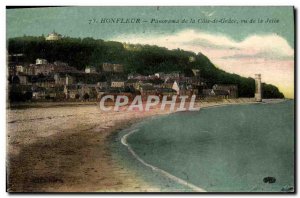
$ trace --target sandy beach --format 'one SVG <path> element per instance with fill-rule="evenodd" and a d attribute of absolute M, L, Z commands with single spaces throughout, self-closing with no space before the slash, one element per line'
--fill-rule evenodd
<path fill-rule="evenodd" d="M 160 190 L 147 183 L 133 171 L 121 163 L 117 162 L 112 156 L 110 148 L 110 141 L 112 141 L 113 134 L 149 116 L 162 115 L 171 113 L 167 110 L 162 111 L 158 108 L 154 108 L 149 111 L 144 112 L 136 111 L 102 112 L 96 104 L 90 104 L 86 105 L 54 106 L 49 105 L 35 108 L 31 107 L 11 109 L 7 109 L 7 192 L 91 192 L 98 191 L 105 192 L 109 191 L 118 192 L 131 192 L 158 191 Z M 237 104 L 250 103 L 255 102 L 251 99 L 228 99 L 214 102 L 198 102 L 196 106 L 204 107 L 228 104 Z"/>

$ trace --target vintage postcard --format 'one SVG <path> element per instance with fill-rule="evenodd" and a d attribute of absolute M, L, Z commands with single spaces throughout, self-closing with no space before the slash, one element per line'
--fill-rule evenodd
<path fill-rule="evenodd" d="M 295 78 L 294 55 L 294 10 L 293 6 L 231 7 L 175 7 L 162 6 L 138 7 L 6 7 L 7 98 L 6 167 L 7 192 L 140 192 L 253 193 L 280 193 L 295 192 L 295 119 L 294 82 Z"/>

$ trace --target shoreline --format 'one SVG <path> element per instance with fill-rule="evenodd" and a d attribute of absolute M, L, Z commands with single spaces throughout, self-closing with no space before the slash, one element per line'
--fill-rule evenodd
<path fill-rule="evenodd" d="M 141 157 L 136 153 L 129 143 L 128 144 L 127 138 L 133 134 L 138 132 L 139 128 L 136 126 L 131 126 L 129 130 L 121 136 L 120 143 L 124 146 L 125 146 L 128 151 L 132 157 L 146 168 L 152 170 L 152 172 L 157 172 L 162 176 L 170 179 L 176 182 L 181 185 L 193 190 L 188 192 L 209 192 L 204 189 L 178 177 L 162 169 L 147 162 Z M 289 99 L 277 100 L 272 99 L 270 100 L 265 100 L 260 103 L 254 101 L 252 102 L 241 103 L 225 104 L 219 104 L 209 105 L 202 107 L 202 109 L 206 109 L 213 108 L 229 106 L 234 105 L 239 105 L 260 104 L 275 104 L 284 102 L 293 99 Z M 179 112 L 175 112 L 173 113 L 177 113 Z"/>
<path fill-rule="evenodd" d="M 122 136 L 121 141 L 122 144 L 127 147 L 128 151 L 132 154 L 133 157 L 145 166 L 153 171 L 155 171 L 167 178 L 172 180 L 176 182 L 181 185 L 185 186 L 195 191 L 196 192 L 206 192 L 205 190 L 195 185 L 177 177 L 168 172 L 146 162 L 138 155 L 136 153 L 131 147 L 127 141 L 127 138 L 134 133 L 139 131 L 139 129 L 134 129 L 136 130 L 132 130 L 128 133 Z"/>
<path fill-rule="evenodd" d="M 185 186 L 191 189 L 195 190 L 195 192 L 205 192 L 207 191 L 202 188 L 194 185 L 173 175 L 170 173 L 146 162 L 133 150 L 127 141 L 127 138 L 134 133 L 138 132 L 139 129 L 133 126 L 138 125 L 138 121 L 137 123 L 131 125 L 129 128 L 133 128 L 129 130 L 129 131 L 122 135 L 121 139 L 119 140 L 123 146 L 125 146 L 128 151 L 132 157 L 140 163 L 147 168 L 159 173 L 164 177 L 168 178 L 176 182 L 181 185 Z M 257 104 L 261 104 L 278 103 L 286 101 L 287 100 L 265 100 L 261 103 L 259 103 L 249 100 L 250 101 L 239 103 L 206 103 L 206 106 L 200 108 L 204 109 L 221 107 L 233 105 L 238 105 Z M 144 121 L 151 118 L 152 116 L 143 119 L 143 122 Z M 174 113 L 180 113 L 180 111 L 176 111 L 178 112 L 171 112 Z M 163 116 L 165 115 L 161 115 L 159 116 Z M 123 129 L 123 131 L 125 130 L 127 129 Z"/>
<path fill-rule="evenodd" d="M 94 105 L 81 105 L 79 106 L 53 107 L 17 109 L 7 109 L 7 177 L 8 181 L 7 188 L 7 192 L 91 192 L 95 191 L 104 192 L 156 192 L 160 190 L 146 182 L 131 169 L 112 157 L 111 141 L 116 141 L 113 137 L 121 131 L 152 116 L 165 115 L 170 113 L 156 108 L 152 109 L 148 112 L 113 112 L 103 113 Z M 232 104 L 241 104 L 246 102 L 246 100 L 238 99 Z M 205 105 L 218 104 L 223 104 L 222 103 L 209 103 Z"/>

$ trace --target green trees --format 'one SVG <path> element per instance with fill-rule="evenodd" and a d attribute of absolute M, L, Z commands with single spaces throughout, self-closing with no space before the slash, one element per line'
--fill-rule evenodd
<path fill-rule="evenodd" d="M 262 83 L 262 87 L 263 93 L 262 92 L 263 98 L 284 98 L 284 95 L 280 92 L 276 86 L 268 84 Z"/>
<path fill-rule="evenodd" d="M 88 100 L 90 97 L 88 93 L 85 93 L 83 96 L 84 101 L 85 100 Z"/>
<path fill-rule="evenodd" d="M 103 62 L 122 63 L 126 73 L 139 73 L 144 75 L 148 75 L 157 72 L 164 72 L 179 71 L 185 73 L 190 69 L 200 69 L 200 74 L 202 78 L 206 79 L 208 86 L 218 83 L 225 84 L 238 84 L 239 97 L 253 97 L 255 88 L 254 79 L 250 78 L 245 78 L 235 74 L 230 74 L 214 66 L 206 56 L 201 53 L 190 52 L 179 49 L 172 50 L 162 47 L 146 45 L 134 45 L 130 44 L 125 47 L 122 43 L 113 41 L 104 41 L 100 39 L 86 38 L 83 39 L 66 37 L 57 41 L 45 41 L 44 37 L 39 37 L 23 36 L 25 37 L 12 38 L 8 40 L 8 49 L 9 53 L 22 53 L 25 55 L 24 60 L 27 63 L 34 63 L 36 58 L 46 58 L 49 62 L 58 61 L 66 62 L 80 70 L 84 69 L 85 65 L 91 65 L 100 70 Z M 264 97 L 284 97 L 275 86 L 269 85 L 265 85 Z"/>

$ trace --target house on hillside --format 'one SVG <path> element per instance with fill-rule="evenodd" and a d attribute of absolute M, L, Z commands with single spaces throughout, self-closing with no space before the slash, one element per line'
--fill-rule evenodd
<path fill-rule="evenodd" d="M 17 74 L 21 74 L 25 72 L 25 67 L 22 65 L 16 65 L 15 69 L 16 67 L 16 72 Z"/>
<path fill-rule="evenodd" d="M 228 98 L 229 96 L 229 92 L 225 90 L 214 90 L 212 91 L 216 94 L 214 95 L 221 98 Z"/>
<path fill-rule="evenodd" d="M 104 89 L 105 87 L 105 89 L 109 87 L 109 86 L 108 82 L 104 81 L 105 82 L 97 82 L 97 87 L 101 88 L 99 89 Z"/>
<path fill-rule="evenodd" d="M 177 95 L 189 95 L 187 96 L 195 95 L 199 95 L 199 90 L 198 86 L 196 86 L 185 81 L 177 80 L 179 81 L 175 80 L 173 84 L 172 89 L 176 91 L 177 93 Z"/>
<path fill-rule="evenodd" d="M 203 96 L 206 97 L 211 97 L 215 96 L 215 93 L 213 89 L 203 89 L 202 92 Z"/>
<path fill-rule="evenodd" d="M 174 71 L 163 75 L 164 76 L 160 78 L 164 80 L 171 79 L 178 79 L 182 76 L 180 72 L 178 71 Z"/>
<path fill-rule="evenodd" d="M 48 61 L 45 59 L 37 58 L 36 61 L 36 65 L 43 65 L 48 64 Z"/>
<path fill-rule="evenodd" d="M 79 86 L 75 84 L 71 85 L 65 85 L 64 88 L 64 92 L 66 99 L 79 99 L 80 95 L 79 94 Z"/>
<path fill-rule="evenodd" d="M 128 79 L 134 79 L 143 80 L 148 79 L 148 77 L 137 73 L 132 73 L 128 74 Z"/>
<path fill-rule="evenodd" d="M 52 73 L 53 73 L 54 69 L 54 66 L 51 64 L 37 64 L 33 66 L 34 68 L 34 75 L 40 75 L 38 74 L 48 75 Z"/>
<path fill-rule="evenodd" d="M 175 95 L 177 95 L 177 93 L 174 89 L 168 88 L 157 88 L 157 93 L 160 97 L 164 96 L 171 97 Z"/>
<path fill-rule="evenodd" d="M 74 67 L 70 66 L 66 63 L 59 61 L 55 61 L 53 64 L 53 73 L 79 73 L 81 72 Z"/>
<path fill-rule="evenodd" d="M 164 79 L 165 75 L 164 72 L 158 72 L 154 74 L 157 78 Z"/>
<path fill-rule="evenodd" d="M 54 76 L 55 84 L 58 85 L 69 85 L 75 83 L 75 79 L 72 75 L 63 73 L 55 73 Z"/>
<path fill-rule="evenodd" d="M 53 30 L 53 32 L 48 34 L 49 35 L 45 38 L 46 40 L 47 41 L 56 41 L 62 39 L 62 35 L 57 33 Z"/>
<path fill-rule="evenodd" d="M 131 87 L 137 90 L 138 89 L 139 89 L 140 80 L 131 78 L 132 79 L 128 79 L 126 82 L 126 86 Z"/>
<path fill-rule="evenodd" d="M 165 88 L 172 88 L 174 84 L 175 80 L 170 78 L 168 78 L 164 81 L 163 86 Z"/>
<path fill-rule="evenodd" d="M 223 93 L 224 96 L 225 92 L 229 93 L 228 94 L 227 97 L 230 98 L 237 98 L 238 96 L 238 87 L 237 85 L 229 84 L 216 84 L 213 86 L 213 90 L 217 93 Z"/>
<path fill-rule="evenodd" d="M 40 87 L 33 87 L 32 92 L 32 98 L 37 100 L 41 99 L 45 99 L 46 93 L 46 88 Z"/>
<path fill-rule="evenodd" d="M 55 80 L 53 76 L 44 76 L 40 75 L 42 76 L 37 76 L 36 80 L 34 84 L 37 86 L 47 88 L 54 87 L 55 85 Z"/>
<path fill-rule="evenodd" d="M 87 66 L 85 69 L 85 73 L 97 73 L 96 68 L 92 66 Z"/>
<path fill-rule="evenodd" d="M 19 74 L 20 75 L 16 75 L 9 77 L 11 78 L 10 81 L 12 84 L 29 85 L 30 83 L 30 81 L 28 76 L 27 75 L 23 75 Z"/>
<path fill-rule="evenodd" d="M 111 87 L 116 88 L 124 88 L 125 86 L 125 81 L 123 80 L 112 80 L 111 83 Z"/>
<path fill-rule="evenodd" d="M 46 89 L 46 94 L 45 98 L 48 99 L 62 100 L 65 99 L 64 88 L 64 86 L 57 86 L 50 88 Z"/>
<path fill-rule="evenodd" d="M 142 96 L 155 95 L 157 94 L 157 92 L 155 88 L 151 85 L 148 85 L 144 84 L 146 85 L 141 85 L 139 89 L 140 92 Z"/>
<path fill-rule="evenodd" d="M 124 66 L 122 64 L 108 63 L 103 63 L 102 66 L 102 71 L 104 72 L 119 73 L 123 73 L 124 71 Z"/>

